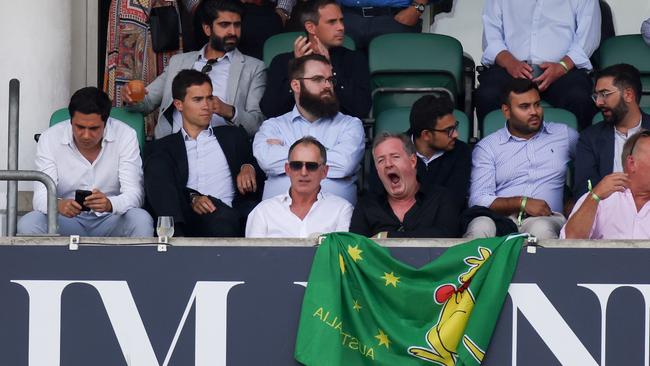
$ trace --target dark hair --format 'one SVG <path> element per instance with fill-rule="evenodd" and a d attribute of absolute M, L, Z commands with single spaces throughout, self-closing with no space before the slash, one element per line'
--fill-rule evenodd
<path fill-rule="evenodd" d="M 618 89 L 622 90 L 626 88 L 631 88 L 635 93 L 637 105 L 640 102 L 642 94 L 642 86 L 640 72 L 633 65 L 621 63 L 610 66 L 596 73 L 595 80 L 605 77 L 613 77 L 613 83 Z"/>
<path fill-rule="evenodd" d="M 205 74 L 193 69 L 186 69 L 180 71 L 174 78 L 172 84 L 172 95 L 173 99 L 184 100 L 187 93 L 187 88 L 197 85 L 202 85 L 208 83 L 212 88 L 212 83 L 210 77 Z"/>
<path fill-rule="evenodd" d="M 537 84 L 531 80 L 523 78 L 514 78 L 506 84 L 502 90 L 501 99 L 501 104 L 510 105 L 510 93 L 518 94 L 522 94 L 534 89 L 539 93 L 539 89 Z"/>
<path fill-rule="evenodd" d="M 323 63 L 328 65 L 332 65 L 327 58 L 319 54 L 312 54 L 293 59 L 289 62 L 288 69 L 288 74 L 291 80 L 303 77 L 305 73 L 305 64 L 309 61 L 315 61 Z"/>
<path fill-rule="evenodd" d="M 323 165 L 327 163 L 327 156 L 326 149 L 323 144 L 314 137 L 310 136 L 304 136 L 292 144 L 289 149 L 288 158 L 289 159 L 294 148 L 302 144 L 307 145 L 311 145 L 316 146 L 319 150 L 322 162 Z"/>
<path fill-rule="evenodd" d="M 317 25 L 320 19 L 320 15 L 319 10 L 324 7 L 329 5 L 333 5 L 340 6 L 335 0 L 313 0 L 308 2 L 300 15 L 300 21 L 303 26 L 308 21 L 310 21 Z"/>
<path fill-rule="evenodd" d="M 218 17 L 220 12 L 232 12 L 243 16 L 243 7 L 239 0 L 202 0 L 197 7 L 195 17 L 199 18 L 202 24 L 207 25 L 211 27 L 213 23 Z"/>
<path fill-rule="evenodd" d="M 435 129 L 437 125 L 438 119 L 447 115 L 453 113 L 454 105 L 450 97 L 446 94 L 441 94 L 440 96 L 428 95 L 423 96 L 416 101 L 411 108 L 410 117 L 410 127 L 409 132 L 416 137 L 420 136 L 423 130 L 428 130 Z"/>
<path fill-rule="evenodd" d="M 99 114 L 103 122 L 105 123 L 109 117 L 112 106 L 111 101 L 107 94 L 95 87 L 85 87 L 76 91 L 71 98 L 68 107 L 68 109 L 71 119 L 77 111 L 84 114 Z"/>
<path fill-rule="evenodd" d="M 410 137 L 402 133 L 398 133 L 382 132 L 374 138 L 372 149 L 372 154 L 374 159 L 374 152 L 378 145 L 379 145 L 387 140 L 392 138 L 397 139 L 401 141 L 405 152 L 409 155 L 413 155 L 417 152 L 414 144 Z"/>

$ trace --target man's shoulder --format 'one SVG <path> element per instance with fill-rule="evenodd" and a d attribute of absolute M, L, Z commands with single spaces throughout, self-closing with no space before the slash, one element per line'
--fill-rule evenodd
<path fill-rule="evenodd" d="M 217 126 L 212 128 L 214 134 L 218 137 L 235 138 L 240 139 L 242 138 L 246 140 L 248 139 L 248 135 L 243 127 L 239 126 L 223 125 L 221 126 Z"/>
<path fill-rule="evenodd" d="M 601 121 L 592 125 L 580 132 L 580 135 L 583 140 L 590 140 L 610 131 L 613 135 L 613 131 L 611 129 L 612 125 L 604 121 Z"/>
<path fill-rule="evenodd" d="M 327 204 L 328 207 L 336 208 L 340 210 L 344 209 L 348 207 L 352 208 L 352 206 L 350 202 L 343 198 L 334 194 L 325 192 L 324 194 L 323 192 L 323 202 Z"/>
<path fill-rule="evenodd" d="M 263 61 L 251 56 L 245 55 L 238 50 L 235 54 L 235 59 L 240 58 L 241 62 L 242 62 L 245 69 L 248 68 L 252 70 L 256 70 L 260 68 L 264 69 L 265 65 Z"/>

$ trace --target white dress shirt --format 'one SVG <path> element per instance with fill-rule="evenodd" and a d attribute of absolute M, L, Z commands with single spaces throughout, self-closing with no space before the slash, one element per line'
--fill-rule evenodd
<path fill-rule="evenodd" d="M 295 106 L 292 111 L 280 116 L 264 121 L 255 137 L 253 144 L 253 153 L 259 164 L 267 176 L 264 188 L 263 199 L 270 198 L 283 193 L 289 189 L 290 181 L 284 170 L 284 165 L 288 158 L 288 152 L 291 145 L 299 139 L 305 136 L 312 136 L 322 143 L 327 151 L 327 165 L 329 169 L 327 178 L 321 182 L 322 191 L 330 193 L 346 199 L 353 204 L 356 202 L 356 175 L 360 167 L 360 163 L 364 153 L 364 143 L 365 135 L 361 121 L 357 118 L 338 113 L 333 119 L 319 119 L 311 123 L 302 117 Z M 280 140 L 282 144 L 270 144 L 266 142 L 270 139 Z"/>
<path fill-rule="evenodd" d="M 614 127 L 614 149 L 613 168 L 613 172 L 623 172 L 622 154 L 624 145 L 628 138 L 641 130 L 641 120 L 636 127 L 628 129 L 627 134 L 623 134 Z"/>
<path fill-rule="evenodd" d="M 486 0 L 482 16 L 484 28 L 483 37 L 483 55 L 481 63 L 485 65 L 494 65 L 496 56 L 503 50 L 507 50 L 520 61 L 529 61 L 536 65 L 546 62 L 559 62 L 563 57 L 568 55 L 578 68 L 592 70 L 589 58 L 599 45 L 601 18 L 598 0 Z"/>
<path fill-rule="evenodd" d="M 212 81 L 213 95 L 219 98 L 222 102 L 226 100 L 227 83 L 231 65 L 229 52 L 217 60 L 217 62 L 212 64 L 212 68 L 208 75 Z M 204 55 L 207 44 L 199 51 L 199 55 L 193 66 L 193 70 L 201 71 L 203 67 L 207 64 L 208 60 Z M 182 128 L 182 117 L 180 112 L 175 109 L 173 113 L 173 134 Z M 212 127 L 226 125 L 228 124 L 224 118 L 214 113 L 211 120 L 210 125 Z"/>
<path fill-rule="evenodd" d="M 235 195 L 232 178 L 229 166 L 223 151 L 211 128 L 202 131 L 195 140 L 190 137 L 183 128 L 181 130 L 184 138 L 187 155 L 188 169 L 188 180 L 186 186 L 199 192 L 204 195 L 209 195 L 220 200 L 227 205 L 232 207 L 232 202 Z"/>
<path fill-rule="evenodd" d="M 246 237 L 255 237 L 259 238 L 270 237 L 290 238 L 295 237 L 303 238 L 312 237 L 325 233 L 334 232 L 347 232 L 349 228 L 353 207 L 348 201 L 335 195 L 319 192 L 316 200 L 303 220 L 297 217 L 290 209 L 292 200 L 288 192 L 265 200 L 258 204 L 248 216 L 246 227 Z"/>
<path fill-rule="evenodd" d="M 101 151 L 93 163 L 89 162 L 78 150 L 74 142 L 70 120 L 59 123 L 51 127 L 42 134 L 38 142 L 35 162 L 37 170 L 45 173 L 53 179 L 57 187 L 57 198 L 66 199 L 74 199 L 76 189 L 88 190 L 97 189 L 105 194 L 111 202 L 114 214 L 122 214 L 131 208 L 141 206 L 144 198 L 142 164 L 139 147 L 135 130 L 124 123 L 109 117 L 106 123 Z M 43 213 L 47 213 L 47 194 L 44 184 L 36 182 L 34 186 L 33 209 Z"/>

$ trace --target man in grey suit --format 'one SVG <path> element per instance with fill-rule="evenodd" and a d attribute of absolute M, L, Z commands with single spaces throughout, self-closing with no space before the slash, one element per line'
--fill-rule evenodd
<path fill-rule="evenodd" d="M 209 38 L 209 42 L 199 51 L 185 53 L 173 56 L 164 72 L 146 87 L 146 94 L 143 101 L 136 103 L 132 97 L 132 91 L 128 85 L 123 90 L 123 100 L 130 105 L 130 109 L 148 114 L 160 106 L 158 120 L 155 130 L 155 138 L 158 139 L 180 130 L 182 123 L 180 114 L 173 105 L 172 90 L 172 82 L 177 73 L 184 69 L 194 69 L 210 75 L 213 86 L 213 101 L 211 126 L 228 125 L 235 125 L 244 127 L 250 136 L 254 135 L 264 118 L 259 106 L 259 101 L 264 93 L 266 78 L 264 62 L 242 54 L 237 48 L 241 33 L 241 20 L 242 10 L 241 3 L 236 0 L 204 0 L 199 5 L 196 13 L 201 19 L 203 30 Z"/>

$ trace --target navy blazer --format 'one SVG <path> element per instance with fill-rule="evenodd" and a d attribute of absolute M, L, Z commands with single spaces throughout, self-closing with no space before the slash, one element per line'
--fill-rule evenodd
<path fill-rule="evenodd" d="M 575 176 L 573 190 L 575 199 L 581 197 L 587 190 L 587 180 L 591 180 L 593 187 L 605 176 L 612 173 L 613 169 L 614 153 L 614 137 L 613 124 L 602 121 L 593 125 L 581 132 L 577 145 L 574 163 L 575 169 Z M 646 114 L 642 112 L 642 120 L 641 124 L 643 129 L 650 129 L 650 115 Z"/>

